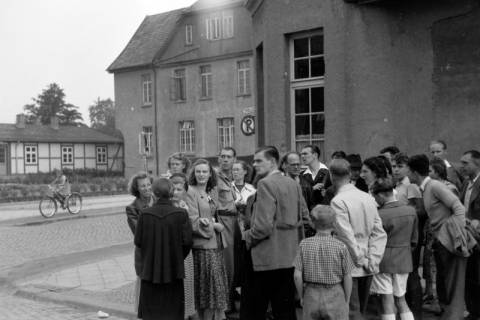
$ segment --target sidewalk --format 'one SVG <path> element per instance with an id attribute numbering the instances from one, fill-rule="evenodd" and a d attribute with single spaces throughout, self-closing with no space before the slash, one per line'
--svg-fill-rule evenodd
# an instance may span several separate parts
<path id="1" fill-rule="evenodd" d="M 8 203 L 0 203 L 0 221 L 12 220 L 17 219 L 33 217 L 41 217 L 39 210 L 39 201 L 28 201 L 30 202 Z M 93 197 L 84 197 L 82 203 L 82 210 L 80 213 L 91 210 L 108 209 L 116 208 L 114 209 L 123 208 L 133 201 L 133 196 L 126 194 L 121 195 L 117 195 Z M 59 209 L 54 217 L 71 216 L 66 211 L 59 208 Z"/>

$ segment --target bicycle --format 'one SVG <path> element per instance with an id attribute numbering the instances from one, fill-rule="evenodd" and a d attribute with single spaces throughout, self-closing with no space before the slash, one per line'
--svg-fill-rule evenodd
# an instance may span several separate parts
<path id="1" fill-rule="evenodd" d="M 70 214 L 76 214 L 80 212 L 82 207 L 82 198 L 81 194 L 77 192 L 73 192 L 69 194 L 63 199 L 57 195 L 54 188 L 50 185 L 48 186 L 53 195 L 47 195 L 43 197 L 40 201 L 39 206 L 39 210 L 42 216 L 46 218 L 53 217 L 56 213 L 58 209 L 57 201 L 61 205 L 62 209 L 67 209 Z"/>

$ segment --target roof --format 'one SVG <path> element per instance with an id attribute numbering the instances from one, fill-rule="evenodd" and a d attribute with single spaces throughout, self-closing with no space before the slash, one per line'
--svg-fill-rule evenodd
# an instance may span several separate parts
<path id="1" fill-rule="evenodd" d="M 110 136 L 91 128 L 87 127 L 66 126 L 60 125 L 58 129 L 54 129 L 48 125 L 26 124 L 24 128 L 17 128 L 15 124 L 0 124 L 0 141 L 43 142 L 83 143 L 124 143 L 121 138 Z"/>
<path id="2" fill-rule="evenodd" d="M 166 45 L 184 9 L 175 10 L 145 17 L 145 18 L 125 48 L 115 60 L 106 70 L 112 72 L 124 69 L 143 67 L 150 65 L 156 56 Z"/>
<path id="3" fill-rule="evenodd" d="M 243 5 L 245 2 L 245 0 L 218 0 L 214 1 L 210 0 L 198 0 L 193 4 L 189 7 L 188 11 L 197 11 L 210 9 L 219 8 L 226 6 L 235 5 Z"/>

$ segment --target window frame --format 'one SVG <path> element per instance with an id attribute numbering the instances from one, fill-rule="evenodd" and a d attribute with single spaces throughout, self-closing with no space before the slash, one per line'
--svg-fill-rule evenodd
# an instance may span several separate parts
<path id="1" fill-rule="evenodd" d="M 206 19 L 206 39 L 211 41 L 215 41 L 223 39 L 222 38 L 222 18 L 219 16 L 212 16 L 207 18 Z"/>
<path id="2" fill-rule="evenodd" d="M 234 117 L 224 117 L 222 118 L 217 118 L 217 141 L 218 151 L 220 152 L 223 148 L 228 147 L 234 147 L 235 136 L 234 125 Z M 224 121 L 232 121 L 227 126 L 224 122 Z M 229 140 L 228 142 L 226 141 Z"/>
<path id="3" fill-rule="evenodd" d="M 200 71 L 200 98 L 203 99 L 212 99 L 213 79 L 212 66 L 210 65 L 202 65 L 199 67 Z M 203 69 L 203 68 L 209 68 L 209 69 L 206 73 Z"/>
<path id="4" fill-rule="evenodd" d="M 196 142 L 195 121 L 193 120 L 184 120 L 179 122 L 179 152 L 187 154 L 194 154 L 196 151 Z M 186 123 L 192 124 L 189 128 L 183 128 Z"/>
<path id="5" fill-rule="evenodd" d="M 153 135 L 153 127 L 151 126 L 143 126 L 140 135 L 140 139 L 144 139 L 140 141 L 139 152 L 139 153 L 148 157 L 152 156 Z"/>
<path id="6" fill-rule="evenodd" d="M 311 67 L 311 62 L 312 58 L 323 58 L 325 64 L 325 49 L 322 54 L 314 55 L 310 55 L 311 41 L 310 39 L 315 36 L 322 36 L 324 44 L 324 35 L 323 31 L 315 31 L 307 33 L 303 33 L 298 35 L 292 36 L 289 41 L 289 50 L 290 58 L 289 56 L 290 66 L 290 82 L 299 82 L 313 80 L 319 80 L 325 78 L 326 69 L 323 76 L 310 77 Z M 309 38 L 308 56 L 306 56 L 295 58 L 294 55 L 294 40 L 302 39 L 304 38 Z M 309 78 L 295 78 L 295 65 L 294 61 L 302 60 L 307 58 L 309 62 Z"/>
<path id="7" fill-rule="evenodd" d="M 186 70 L 187 69 L 183 68 L 172 69 L 172 75 L 171 100 L 177 102 L 185 102 L 187 99 L 186 93 L 187 91 Z M 183 75 L 178 76 L 180 75 L 176 74 L 179 72 L 183 72 Z"/>
<path id="8" fill-rule="evenodd" d="M 103 165 L 108 164 L 108 152 L 107 145 L 96 145 L 96 164 L 99 165 Z M 99 156 L 103 157 L 104 159 L 104 161 L 99 160 Z M 105 150 L 101 151 L 100 150 L 98 150 L 103 148 Z"/>
<path id="9" fill-rule="evenodd" d="M 61 160 L 62 165 L 73 165 L 74 163 L 74 150 L 73 145 L 67 144 L 63 144 L 60 146 Z M 67 161 L 65 161 L 65 156 L 67 156 Z M 63 149 L 68 149 L 68 151 L 66 151 Z M 71 156 L 70 158 L 69 160 L 69 156 Z"/>
<path id="10" fill-rule="evenodd" d="M 233 38 L 234 36 L 234 19 L 233 14 L 224 14 L 222 17 L 222 38 L 225 39 Z"/>
<path id="11" fill-rule="evenodd" d="M 146 74 L 142 74 L 141 76 L 142 88 L 142 102 L 143 106 L 148 106 L 152 105 L 153 97 L 153 83 L 152 78 L 150 73 Z"/>
<path id="12" fill-rule="evenodd" d="M 250 59 L 245 59 L 243 60 L 238 60 L 236 64 L 237 64 L 237 96 L 247 96 L 251 95 L 251 74 Z M 248 64 L 248 68 L 241 68 L 241 63 L 245 62 Z M 241 79 L 241 74 L 243 74 L 244 79 L 242 82 Z M 242 91 L 242 84 L 244 88 L 243 93 Z"/>
<path id="13" fill-rule="evenodd" d="M 38 165 L 38 145 L 34 144 L 25 144 L 24 147 L 24 161 L 25 165 Z M 27 151 L 27 148 L 31 148 L 31 149 Z M 32 160 L 32 155 L 34 159 L 34 161 L 32 161 Z"/>
<path id="14" fill-rule="evenodd" d="M 193 25 L 189 24 L 186 24 L 185 27 L 185 45 L 192 45 L 193 43 Z"/>

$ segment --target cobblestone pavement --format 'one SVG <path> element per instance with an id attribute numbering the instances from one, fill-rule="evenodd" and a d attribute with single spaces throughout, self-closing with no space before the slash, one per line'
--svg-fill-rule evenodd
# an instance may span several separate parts
<path id="1" fill-rule="evenodd" d="M 86 312 L 72 307 L 46 302 L 36 301 L 15 296 L 11 296 L 6 294 L 0 294 L 0 318 L 3 320 L 41 320 L 45 319 L 52 320 L 90 320 L 99 319 L 97 315 L 97 310 L 90 312 Z M 125 318 L 121 318 L 114 316 L 109 316 L 108 320 L 125 320 Z"/>
<path id="2" fill-rule="evenodd" d="M 0 274 L 14 266 L 31 261 L 50 257 L 54 257 L 66 254 L 85 251 L 133 241 L 133 238 L 126 222 L 126 216 L 123 214 L 114 215 L 83 219 L 69 220 L 46 224 L 29 226 L 0 226 L 0 250 L 2 257 L 0 261 Z"/>

